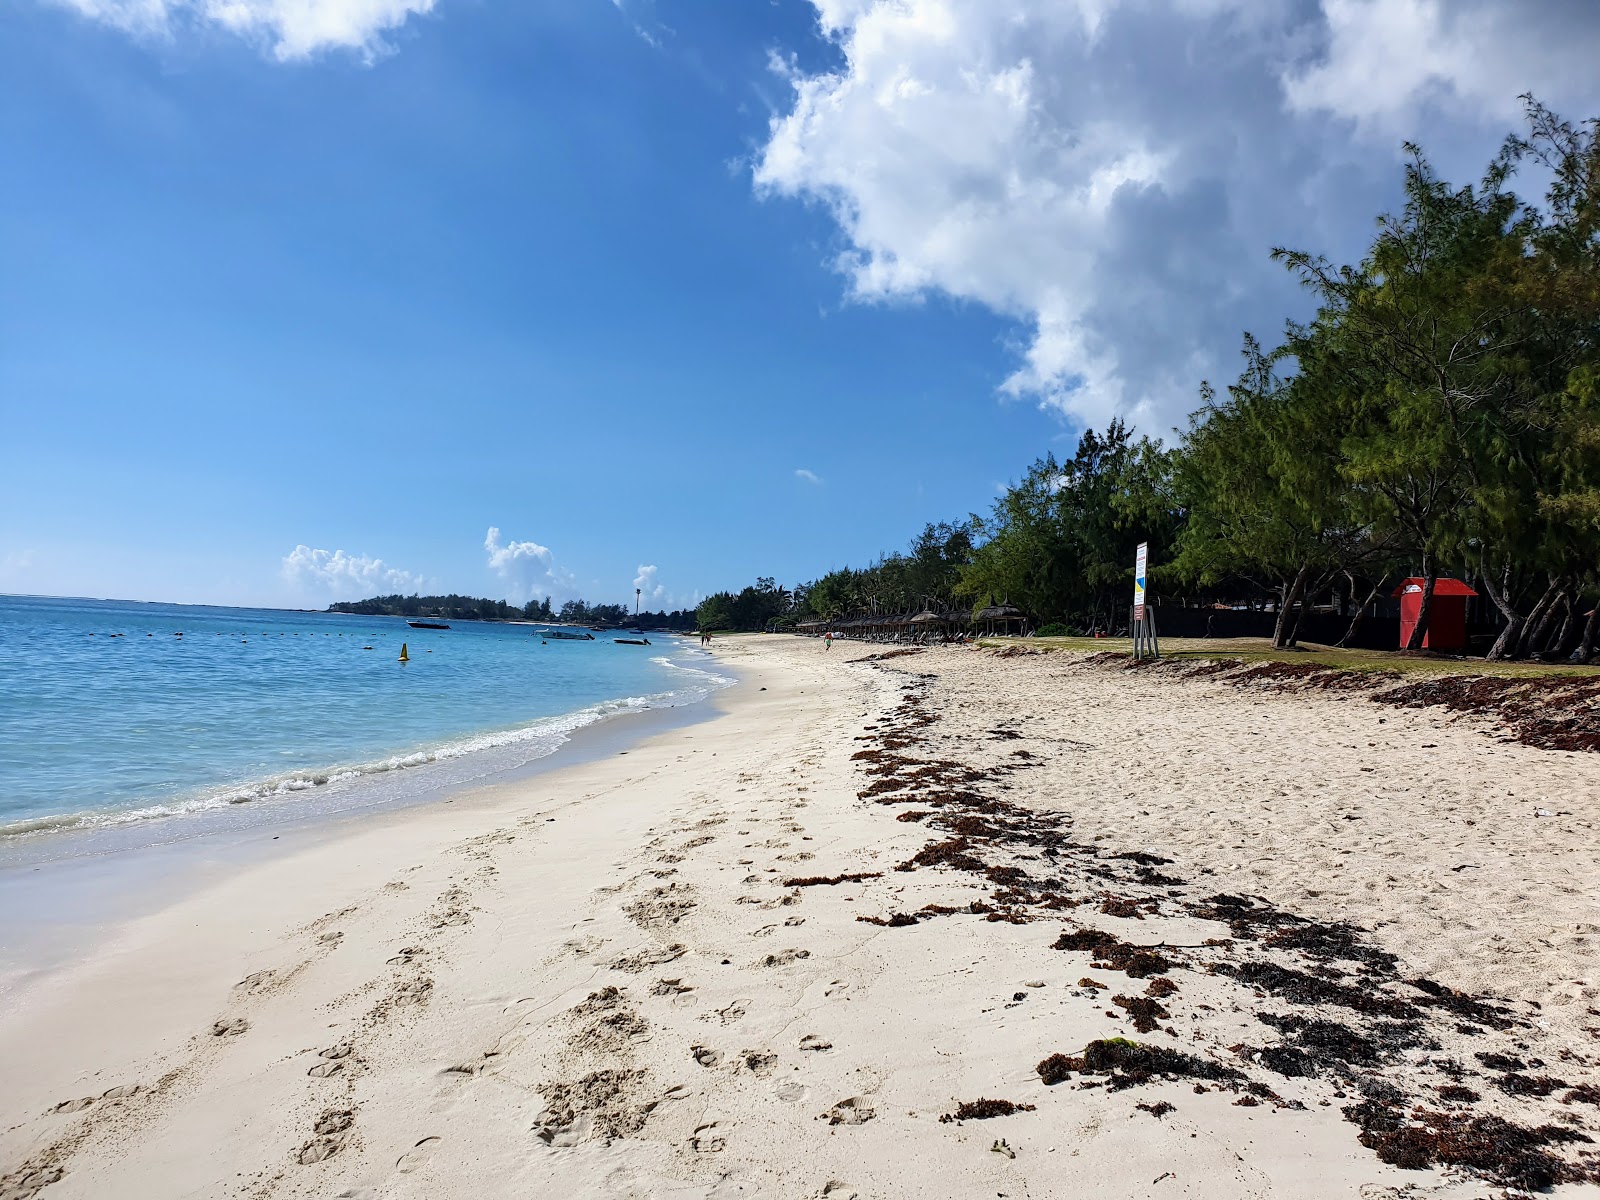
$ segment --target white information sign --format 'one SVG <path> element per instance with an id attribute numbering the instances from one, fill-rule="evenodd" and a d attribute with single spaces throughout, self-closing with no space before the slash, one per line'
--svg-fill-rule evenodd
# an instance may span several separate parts
<path id="1" fill-rule="evenodd" d="M 1141 619 L 1144 613 L 1148 547 L 1148 543 L 1140 543 L 1137 549 L 1136 556 L 1134 588 L 1134 596 L 1135 620 Z"/>

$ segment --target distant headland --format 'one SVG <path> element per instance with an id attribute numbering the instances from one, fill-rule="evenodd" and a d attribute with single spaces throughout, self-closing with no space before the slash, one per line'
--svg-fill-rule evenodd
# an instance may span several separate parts
<path id="1" fill-rule="evenodd" d="M 581 599 L 567 600 L 557 608 L 549 597 L 519 606 L 506 601 L 472 597 L 456 594 L 422 596 L 393 594 L 356 601 L 336 602 L 328 607 L 327 612 L 357 615 L 379 615 L 450 620 L 511 621 L 547 622 L 556 624 L 615 627 L 629 626 L 669 630 L 688 630 L 696 627 L 696 613 L 692 610 L 640 612 L 636 615 L 620 604 L 590 604 Z"/>

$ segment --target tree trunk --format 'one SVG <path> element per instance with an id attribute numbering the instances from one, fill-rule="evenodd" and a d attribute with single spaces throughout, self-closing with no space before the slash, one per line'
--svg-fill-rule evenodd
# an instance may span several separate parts
<path id="1" fill-rule="evenodd" d="M 1299 570 L 1293 581 L 1284 589 L 1282 602 L 1278 613 L 1272 642 L 1273 648 L 1282 649 L 1293 646 L 1290 617 L 1303 592 L 1312 569 L 1310 564 L 1305 564 Z"/>
<path id="2" fill-rule="evenodd" d="M 1549 586 L 1526 620 L 1514 651 L 1514 657 L 1521 658 L 1527 656 L 1531 649 L 1532 636 L 1541 628 L 1546 613 L 1553 604 L 1560 591 L 1560 577 L 1553 575 L 1549 577 Z"/>
<path id="3" fill-rule="evenodd" d="M 1409 651 L 1416 651 L 1421 649 L 1425 638 L 1438 576 L 1430 555 L 1424 555 L 1424 581 L 1417 619 L 1405 647 Z"/>
<path id="4" fill-rule="evenodd" d="M 1568 645 L 1578 622 L 1578 598 L 1575 592 L 1569 596 L 1564 593 L 1564 616 L 1558 632 L 1547 649 L 1551 654 L 1559 657 L 1561 653 Z"/>
<path id="5" fill-rule="evenodd" d="M 1600 601 L 1597 601 L 1588 616 L 1579 646 L 1574 655 L 1574 660 L 1581 663 L 1587 662 L 1593 655 L 1597 631 L 1600 631 Z"/>
<path id="6" fill-rule="evenodd" d="M 1378 597 L 1387 578 L 1385 574 L 1376 581 L 1365 601 L 1354 612 L 1346 632 L 1337 645 L 1341 647 L 1347 647 L 1358 631 L 1366 616 Z M 1351 595 L 1354 596 L 1354 580 L 1351 576 Z"/>
<path id="7" fill-rule="evenodd" d="M 1523 625 L 1523 619 L 1510 602 L 1509 564 L 1497 590 L 1491 571 L 1486 568 L 1483 573 L 1484 588 L 1491 600 L 1507 622 L 1504 628 L 1486 656 L 1490 660 L 1508 658 L 1520 635 Z"/>
<path id="8" fill-rule="evenodd" d="M 1527 654 L 1541 656 L 1548 650 L 1553 648 L 1548 641 L 1551 631 L 1555 624 L 1558 613 L 1568 606 L 1566 593 L 1564 587 L 1549 606 L 1528 641 Z"/>

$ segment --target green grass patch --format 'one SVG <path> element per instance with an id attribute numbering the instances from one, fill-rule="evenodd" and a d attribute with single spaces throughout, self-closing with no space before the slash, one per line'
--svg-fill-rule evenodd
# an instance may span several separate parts
<path id="1" fill-rule="evenodd" d="M 1160 638 L 1163 659 L 1201 661 L 1240 660 L 1247 664 L 1278 661 L 1320 665 L 1354 671 L 1389 672 L 1422 676 L 1486 676 L 1506 678 L 1535 678 L 1557 676 L 1593 677 L 1600 668 L 1563 663 L 1489 662 L 1483 659 L 1343 648 L 1304 643 L 1295 649 L 1275 650 L 1266 638 Z M 981 639 L 980 644 L 990 646 L 1019 645 L 1047 651 L 1131 653 L 1132 640 L 1125 638 L 1051 637 L 1019 638 L 994 637 Z"/>

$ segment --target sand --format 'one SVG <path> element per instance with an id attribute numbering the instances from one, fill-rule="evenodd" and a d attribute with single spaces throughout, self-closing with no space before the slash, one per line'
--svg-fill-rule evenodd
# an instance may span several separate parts
<path id="1" fill-rule="evenodd" d="M 1506 1187 L 1505 1163 L 1406 1170 L 1381 1160 L 1424 1142 L 1402 1132 L 1497 1119 L 1589 1137 L 1600 1122 L 1596 1041 L 1596 760 L 1499 742 L 1481 721 L 1379 706 L 1360 696 L 1294 695 L 1086 664 L 1066 655 L 1009 658 L 951 648 L 869 663 L 866 648 L 757 636 L 717 645 L 745 682 L 717 700 L 718 715 L 604 758 L 421 809 L 348 823 L 114 928 L 77 959 L 29 983 L 0 1024 L 0 1197 L 623 1197 L 1492 1196 Z M 1557 1196 L 1597 1195 L 1583 1142 L 1548 1134 L 1513 1173 L 1530 1185 L 1554 1168 Z M 1114 1047 L 1084 1056 L 1088 1044 L 1117 1036 L 1167 1053 L 1149 1080 Z M 981 1098 L 1029 1106 L 1006 1116 L 942 1120 Z"/>

